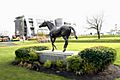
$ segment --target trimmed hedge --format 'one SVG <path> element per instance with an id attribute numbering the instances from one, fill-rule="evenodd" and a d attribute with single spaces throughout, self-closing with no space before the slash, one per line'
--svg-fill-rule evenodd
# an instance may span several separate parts
<path id="1" fill-rule="evenodd" d="M 96 73 L 105 69 L 106 68 L 115 61 L 116 57 L 116 53 L 115 49 L 114 49 L 107 47 L 101 46 L 97 46 L 99 47 L 95 47 L 87 48 L 78 53 L 79 54 L 75 56 L 71 56 L 67 58 L 67 70 L 73 72 L 81 74 L 85 74 Z"/>
<path id="2" fill-rule="evenodd" d="M 97 73 L 96 72 L 104 70 L 106 67 L 109 67 L 107 66 L 111 64 L 115 61 L 116 57 L 116 53 L 115 49 L 113 49 L 108 47 L 100 46 L 96 46 L 98 47 L 93 47 L 85 49 L 77 54 L 83 59 L 82 64 L 83 62 L 83 67 L 82 68 L 84 73 L 95 73 L 93 72 Z"/>
<path id="3" fill-rule="evenodd" d="M 38 59 L 38 55 L 35 53 L 36 49 L 38 51 L 44 50 L 48 50 L 48 47 L 44 46 L 32 46 L 30 47 L 26 47 L 17 49 L 15 52 L 16 58 L 15 59 L 19 61 L 27 61 L 31 62 L 39 60 Z"/>

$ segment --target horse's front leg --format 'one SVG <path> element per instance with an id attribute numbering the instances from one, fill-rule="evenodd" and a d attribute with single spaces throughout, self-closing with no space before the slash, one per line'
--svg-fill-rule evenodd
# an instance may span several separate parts
<path id="1" fill-rule="evenodd" d="M 65 52 L 68 44 L 68 38 L 65 36 L 63 37 L 65 41 L 64 48 L 63 52 Z"/>
<path id="2" fill-rule="evenodd" d="M 52 51 L 54 51 L 54 47 L 57 49 L 55 45 L 54 44 L 54 43 L 56 39 L 57 38 L 50 38 L 52 43 Z"/>

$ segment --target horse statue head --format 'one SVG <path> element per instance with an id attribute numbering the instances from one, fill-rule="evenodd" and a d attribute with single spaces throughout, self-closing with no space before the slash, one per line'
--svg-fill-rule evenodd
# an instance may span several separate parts
<path id="1" fill-rule="evenodd" d="M 55 27 L 54 24 L 49 21 L 44 21 L 39 27 L 39 28 L 44 27 L 48 27 L 49 30 L 53 29 Z"/>

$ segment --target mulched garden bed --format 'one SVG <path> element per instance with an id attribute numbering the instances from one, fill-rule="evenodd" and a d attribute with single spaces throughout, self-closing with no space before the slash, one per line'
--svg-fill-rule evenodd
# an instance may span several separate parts
<path id="1" fill-rule="evenodd" d="M 94 74 L 80 75 L 76 75 L 75 73 L 64 71 L 60 71 L 53 69 L 47 69 L 43 67 L 40 67 L 40 70 L 38 71 L 43 72 L 49 74 L 54 74 L 62 76 L 69 78 L 73 80 L 115 80 L 116 78 L 120 78 L 120 66 L 115 65 L 111 65 L 107 68 L 109 69 L 107 69 L 102 72 L 96 73 L 98 74 Z"/>
<path id="2" fill-rule="evenodd" d="M 35 70 L 41 72 L 43 72 L 49 74 L 53 74 L 66 77 L 71 79 L 74 80 L 115 80 L 116 78 L 120 78 L 120 66 L 111 64 L 110 66 L 109 64 L 109 67 L 103 71 L 96 74 L 88 74 L 84 75 L 86 74 L 82 75 L 84 74 L 78 75 L 74 74 L 76 73 L 65 71 L 59 71 L 58 69 L 52 68 L 48 69 L 43 67 L 44 66 L 39 66 L 39 70 L 37 67 L 37 70 L 34 68 L 37 66 L 38 67 L 38 65 L 33 65 L 35 66 L 33 67 L 32 65 L 32 70 Z M 21 66 L 19 63 L 17 66 Z M 17 65 L 13 63 L 15 62 L 11 63 L 15 65 Z M 28 69 L 31 69 L 29 66 Z M 22 67 L 24 66 L 25 67 L 23 64 Z"/>

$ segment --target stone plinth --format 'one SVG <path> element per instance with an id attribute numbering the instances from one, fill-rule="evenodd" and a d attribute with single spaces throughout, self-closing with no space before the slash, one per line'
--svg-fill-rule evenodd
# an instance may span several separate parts
<path id="1" fill-rule="evenodd" d="M 74 52 L 72 51 L 68 51 L 64 52 L 60 51 L 56 51 L 52 52 L 51 50 L 45 50 L 43 51 L 36 51 L 37 54 L 39 54 L 39 58 L 40 62 L 44 62 L 43 63 L 47 60 L 51 60 L 52 62 L 56 62 L 58 60 L 63 60 L 65 63 L 66 61 L 67 56 L 70 56 L 74 54 Z"/>

